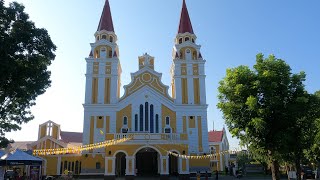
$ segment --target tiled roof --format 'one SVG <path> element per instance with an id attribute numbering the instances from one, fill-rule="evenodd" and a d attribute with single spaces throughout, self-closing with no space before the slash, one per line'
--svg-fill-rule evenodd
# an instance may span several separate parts
<path id="1" fill-rule="evenodd" d="M 224 132 L 222 131 L 210 131 L 209 133 L 208 131 L 208 136 L 209 142 L 221 142 L 223 137 Z"/>
<path id="2" fill-rule="evenodd" d="M 13 143 L 11 143 L 7 146 L 11 149 L 15 149 L 13 150 L 18 149 L 23 150 L 27 150 L 31 149 L 31 146 L 30 145 L 35 141 L 17 141 Z"/>
<path id="3" fill-rule="evenodd" d="M 60 133 L 61 139 L 63 142 L 68 143 L 82 143 L 82 133 L 78 132 L 71 132 L 61 131 Z"/>

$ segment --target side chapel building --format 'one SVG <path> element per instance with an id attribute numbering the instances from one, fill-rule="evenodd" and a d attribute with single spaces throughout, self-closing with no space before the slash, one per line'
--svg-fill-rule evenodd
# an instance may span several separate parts
<path id="1" fill-rule="evenodd" d="M 122 72 L 117 41 L 118 37 L 115 32 L 108 0 L 106 0 L 98 27 L 95 33 L 95 42 L 90 44 L 91 48 L 90 54 L 86 61 L 86 80 L 85 93 L 83 134 L 60 131 L 60 126 L 50 121 L 39 126 L 39 140 L 31 144 L 32 149 L 47 149 L 54 148 L 75 147 L 81 144 L 85 145 L 131 136 L 131 140 L 123 143 L 93 150 L 85 151 L 79 154 L 46 155 L 42 156 L 46 161 L 45 175 L 61 175 L 67 169 L 77 175 L 88 176 L 103 176 L 107 179 L 113 179 L 117 176 L 133 177 L 144 174 L 166 176 L 171 175 L 188 176 L 192 173 L 210 171 L 210 159 L 182 159 L 168 153 L 173 152 L 182 155 L 201 155 L 210 153 L 208 142 L 208 135 L 205 72 L 205 62 L 200 51 L 201 46 L 197 44 L 197 37 L 193 30 L 185 1 L 183 0 L 179 27 L 174 42 L 171 75 L 172 96 L 168 94 L 169 86 L 163 84 L 161 80 L 162 74 L 155 70 L 156 62 L 155 58 L 146 53 L 138 58 L 138 70 L 131 74 L 131 82 L 124 86 L 124 94 L 120 97 L 121 79 Z"/>

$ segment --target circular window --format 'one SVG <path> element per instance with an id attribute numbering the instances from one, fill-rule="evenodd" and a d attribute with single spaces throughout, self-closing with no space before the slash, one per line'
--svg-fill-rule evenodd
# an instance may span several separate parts
<path id="1" fill-rule="evenodd" d="M 190 49 L 187 49 L 186 52 L 189 53 L 191 52 Z"/>

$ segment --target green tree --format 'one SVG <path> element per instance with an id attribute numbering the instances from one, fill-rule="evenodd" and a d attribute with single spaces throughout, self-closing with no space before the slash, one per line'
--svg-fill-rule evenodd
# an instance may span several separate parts
<path id="1" fill-rule="evenodd" d="M 246 165 L 247 165 L 252 161 L 252 157 L 251 156 L 248 152 L 249 151 L 242 151 L 237 154 L 237 158 L 236 158 L 239 168 L 241 168 L 245 173 L 246 169 Z"/>
<path id="2" fill-rule="evenodd" d="M 34 118 L 30 110 L 31 106 L 35 105 L 35 100 L 38 95 L 43 94 L 50 85 L 50 72 L 47 68 L 55 57 L 54 51 L 56 50 L 56 47 L 51 40 L 50 37 L 45 29 L 35 27 L 34 23 L 29 20 L 29 16 L 24 11 L 24 6 L 16 2 L 11 3 L 8 7 L 4 6 L 4 0 L 0 0 L 0 61 L 1 59 L 0 71 L 0 147 L 5 147 L 9 142 L 5 135 L 6 132 L 19 130 L 22 123 L 26 123 Z"/>
<path id="3" fill-rule="evenodd" d="M 272 179 L 276 180 L 280 179 L 279 166 L 279 161 L 289 148 L 288 143 L 290 132 L 292 131 L 291 127 L 294 122 L 291 115 L 291 106 L 295 104 L 299 98 L 305 96 L 303 81 L 305 80 L 305 75 L 303 71 L 298 74 L 292 74 L 290 66 L 283 61 L 272 55 L 266 58 L 261 54 L 256 55 L 256 63 L 253 70 L 246 66 L 241 66 L 231 69 L 227 69 L 226 77 L 220 82 L 219 91 L 219 102 L 217 106 L 223 113 L 225 121 L 232 135 L 238 137 L 241 143 L 247 145 L 252 149 L 255 149 L 267 157 L 271 167 Z"/>
<path id="4" fill-rule="evenodd" d="M 300 164 L 305 164 L 305 162 L 308 162 L 307 157 L 309 157 L 309 160 L 312 160 L 313 153 L 311 149 L 314 143 L 316 137 L 315 136 L 317 132 L 316 125 L 316 119 L 320 117 L 319 113 L 320 111 L 320 103 L 319 99 L 316 95 L 305 92 L 304 96 L 300 96 L 295 102 L 290 105 L 289 110 L 290 114 L 287 115 L 295 122 L 291 124 L 290 130 L 288 133 L 288 138 L 289 136 L 288 142 L 290 151 L 288 154 L 284 154 L 284 159 L 288 162 L 292 163 L 296 166 L 297 174 L 298 179 L 301 179 L 301 168 Z"/>

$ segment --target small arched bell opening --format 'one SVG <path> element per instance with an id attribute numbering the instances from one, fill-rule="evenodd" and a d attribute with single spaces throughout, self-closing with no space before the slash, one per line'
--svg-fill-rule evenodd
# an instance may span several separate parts
<path id="1" fill-rule="evenodd" d="M 114 40 L 113 36 L 109 36 L 109 41 L 112 43 Z"/>
<path id="2" fill-rule="evenodd" d="M 101 38 L 102 39 L 107 39 L 107 36 L 106 35 L 102 35 Z"/>

